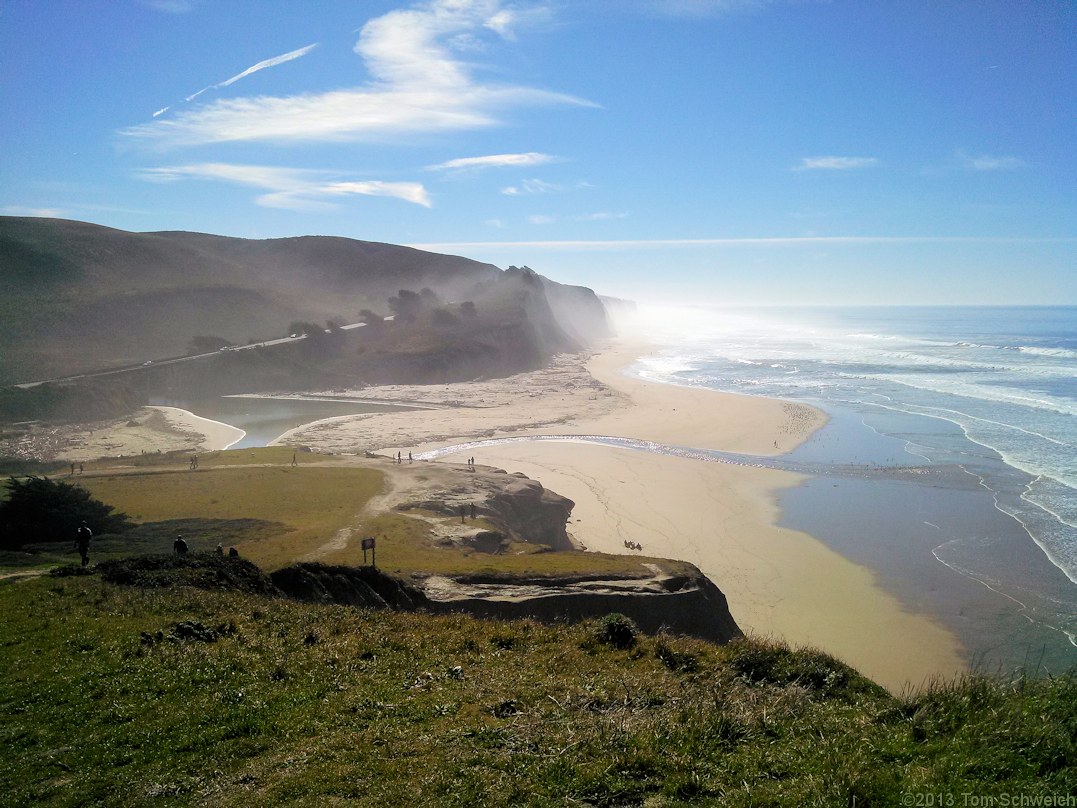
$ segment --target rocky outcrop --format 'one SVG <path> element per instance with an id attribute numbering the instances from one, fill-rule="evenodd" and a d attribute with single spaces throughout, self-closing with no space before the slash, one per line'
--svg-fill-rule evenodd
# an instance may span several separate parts
<path id="1" fill-rule="evenodd" d="M 566 531 L 567 520 L 575 503 L 569 499 L 546 489 L 537 481 L 525 478 L 512 478 L 511 482 L 489 496 L 484 506 L 513 540 L 547 545 L 556 550 L 566 550 L 575 549 Z"/>
<path id="2" fill-rule="evenodd" d="M 689 565 L 689 574 L 667 575 L 658 570 L 653 577 L 638 579 L 525 579 L 486 581 L 472 577 L 447 578 L 442 576 L 428 578 L 423 585 L 433 611 L 464 612 L 478 617 L 504 619 L 531 618 L 548 622 L 596 618 L 612 613 L 620 613 L 632 618 L 644 632 L 653 634 L 662 630 L 724 643 L 743 635 L 729 611 L 725 595 L 699 570 Z"/>

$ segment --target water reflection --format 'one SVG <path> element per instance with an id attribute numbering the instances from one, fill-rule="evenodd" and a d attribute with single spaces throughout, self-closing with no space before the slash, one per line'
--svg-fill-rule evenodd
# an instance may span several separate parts
<path id="1" fill-rule="evenodd" d="M 415 408 L 362 402 L 297 399 L 263 398 L 240 396 L 226 396 L 206 399 L 154 399 L 151 404 L 178 407 L 199 416 L 231 425 L 245 431 L 246 435 L 230 448 L 264 447 L 268 445 L 289 430 L 305 424 L 325 418 L 355 414 L 404 411 Z"/>

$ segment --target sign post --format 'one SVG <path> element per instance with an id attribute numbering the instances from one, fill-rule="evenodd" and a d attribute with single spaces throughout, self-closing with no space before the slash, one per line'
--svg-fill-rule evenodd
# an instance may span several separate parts
<path id="1" fill-rule="evenodd" d="M 371 554 L 371 566 L 376 567 L 376 563 L 375 546 L 376 542 L 374 537 L 366 537 L 362 539 L 361 545 L 363 552 L 364 559 L 363 562 L 365 566 L 367 562 L 367 551 L 370 550 Z"/>

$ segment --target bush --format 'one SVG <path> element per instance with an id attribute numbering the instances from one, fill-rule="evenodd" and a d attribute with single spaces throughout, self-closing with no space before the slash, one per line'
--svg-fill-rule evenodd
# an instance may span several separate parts
<path id="1" fill-rule="evenodd" d="M 596 629 L 595 637 L 599 642 L 618 649 L 627 650 L 635 647 L 639 633 L 637 625 L 628 617 L 619 613 L 612 613 L 600 619 Z"/>
<path id="2" fill-rule="evenodd" d="M 77 528 L 85 521 L 95 534 L 124 532 L 135 526 L 125 513 L 114 513 L 114 507 L 95 499 L 85 490 L 77 486 L 43 477 L 32 476 L 22 481 L 12 477 L 6 483 L 9 493 L 8 499 L 0 505 L 0 546 L 9 549 L 36 542 L 75 541 Z"/>
<path id="3" fill-rule="evenodd" d="M 741 640 L 730 644 L 731 655 L 729 662 L 745 681 L 752 684 L 796 685 L 823 696 L 849 696 L 862 691 L 877 695 L 883 692 L 881 688 L 863 677 L 847 665 L 822 652 L 812 649 L 792 650 L 783 644 L 756 640 Z"/>

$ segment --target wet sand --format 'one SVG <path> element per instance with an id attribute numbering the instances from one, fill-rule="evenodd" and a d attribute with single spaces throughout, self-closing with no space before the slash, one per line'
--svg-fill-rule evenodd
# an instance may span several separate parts
<path id="1" fill-rule="evenodd" d="M 674 558 L 694 563 L 726 593 L 734 617 L 746 632 L 782 638 L 794 646 L 813 645 L 837 656 L 896 692 L 940 678 L 951 678 L 966 670 L 964 649 L 953 634 L 924 612 L 915 612 L 880 587 L 874 571 L 850 561 L 806 533 L 778 526 L 777 495 L 806 481 L 804 477 L 784 471 L 714 463 L 592 444 L 542 441 L 470 448 L 455 458 L 525 473 L 576 502 L 569 528 L 574 538 L 596 552 L 626 553 L 625 541 L 641 543 L 642 554 Z M 612 389 L 623 405 L 609 412 L 536 433 L 615 435 L 685 446 L 762 454 L 788 450 L 809 436 L 826 419 L 815 409 L 785 402 L 648 383 L 620 373 L 636 357 L 632 348 L 602 353 L 588 364 L 595 378 Z"/>
<path id="2" fill-rule="evenodd" d="M 575 539 L 596 552 L 631 553 L 624 541 L 642 543 L 642 554 L 686 560 L 699 566 L 727 595 L 732 613 L 744 631 L 781 638 L 796 646 L 814 646 L 836 655 L 895 692 L 939 677 L 950 678 L 966 669 L 965 650 L 953 634 L 932 618 L 883 590 L 873 570 L 849 560 L 808 534 L 780 526 L 777 496 L 800 485 L 806 478 L 787 471 L 722 464 L 583 443 L 525 442 L 472 449 L 440 461 L 464 463 L 471 455 L 481 464 L 524 473 L 576 502 L 569 528 Z M 704 449 L 774 455 L 796 448 L 827 420 L 822 411 L 797 403 L 646 382 L 621 372 L 648 351 L 648 346 L 621 342 L 590 357 L 560 356 L 549 368 L 508 378 L 429 386 L 391 386 L 310 394 L 366 400 L 430 405 L 431 409 L 329 418 L 292 430 L 275 442 L 340 453 L 371 451 L 408 454 L 478 439 L 533 435 L 608 435 Z"/>

